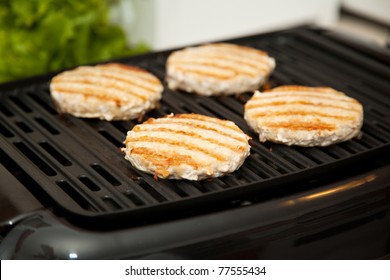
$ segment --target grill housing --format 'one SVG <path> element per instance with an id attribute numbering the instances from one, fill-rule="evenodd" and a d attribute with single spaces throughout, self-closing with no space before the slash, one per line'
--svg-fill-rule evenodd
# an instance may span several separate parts
<path id="1" fill-rule="evenodd" d="M 160 107 L 147 114 L 144 119 L 163 116 L 172 113 L 188 113 L 192 112 L 234 121 L 242 130 L 251 136 L 251 154 L 240 169 L 229 176 L 198 182 L 166 180 L 155 180 L 152 176 L 136 170 L 124 159 L 120 151 L 126 132 L 139 122 L 135 121 L 107 122 L 94 119 L 80 119 L 65 115 L 58 115 L 50 99 L 49 88 L 50 75 L 1 86 L 0 102 L 1 162 L 4 167 L 1 176 L 12 176 L 47 208 L 72 222 L 87 227 L 104 229 L 133 226 L 154 219 L 162 220 L 179 215 L 178 210 L 188 216 L 195 208 L 210 211 L 243 204 L 248 196 L 274 197 L 288 185 L 288 192 L 301 191 L 300 183 L 329 176 L 335 171 L 360 166 L 365 160 L 377 158 L 389 151 L 390 143 L 390 84 L 388 79 L 390 70 L 386 63 L 389 57 L 381 57 L 376 53 L 362 56 L 362 50 L 350 46 L 323 30 L 298 28 L 284 32 L 279 32 L 238 39 L 230 42 L 262 49 L 276 59 L 276 68 L 269 81 L 271 87 L 286 84 L 298 84 L 310 86 L 330 86 L 358 100 L 363 104 L 365 115 L 361 138 L 323 148 L 289 147 L 270 143 L 260 144 L 257 135 L 250 130 L 243 119 L 243 104 L 250 98 L 251 92 L 237 97 L 204 97 L 170 90 L 165 87 Z M 153 73 L 163 81 L 165 77 L 165 62 L 170 51 L 123 59 L 120 62 L 142 67 Z"/>

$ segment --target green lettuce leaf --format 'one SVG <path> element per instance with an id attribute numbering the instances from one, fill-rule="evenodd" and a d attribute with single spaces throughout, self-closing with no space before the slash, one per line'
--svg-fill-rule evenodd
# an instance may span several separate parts
<path id="1" fill-rule="evenodd" d="M 118 26 L 110 24 L 108 20 L 109 7 L 106 0 L 6 0 L 0 0 L 0 82 L 12 80 L 84 64 L 97 62 L 146 52 L 150 49 L 145 44 L 140 44 L 131 48 L 127 46 L 124 31 Z"/>

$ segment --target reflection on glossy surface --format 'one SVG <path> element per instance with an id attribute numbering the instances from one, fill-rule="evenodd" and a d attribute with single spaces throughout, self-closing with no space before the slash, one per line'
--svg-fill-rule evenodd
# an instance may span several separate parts
<path id="1" fill-rule="evenodd" d="M 157 258 L 198 259 L 252 258 L 267 259 L 363 259 L 378 258 L 389 253 L 390 227 L 390 183 L 387 176 L 390 170 L 389 166 L 368 173 L 359 175 L 332 185 L 321 187 L 281 198 L 224 211 L 131 228 L 126 228 L 108 231 L 93 231 L 71 225 L 47 210 L 35 213 L 14 222 L 12 229 L 6 234 L 0 245 L 0 259 L 153 259 Z"/>
<path id="2" fill-rule="evenodd" d="M 287 200 L 285 203 L 288 205 L 294 205 L 298 203 L 310 200 L 313 200 L 338 193 L 352 189 L 363 185 L 370 182 L 374 181 L 377 177 L 375 174 L 371 174 L 362 178 L 347 182 L 343 184 L 335 186 L 336 187 L 331 188 L 301 197 L 298 198 L 293 200 Z"/>

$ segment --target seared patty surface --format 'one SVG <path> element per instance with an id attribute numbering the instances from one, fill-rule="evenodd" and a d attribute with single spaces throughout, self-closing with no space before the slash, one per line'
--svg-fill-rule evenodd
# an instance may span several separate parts
<path id="1" fill-rule="evenodd" d="M 347 96 L 343 93 L 327 87 L 283 86 L 262 93 L 257 91 L 245 105 L 245 118 L 249 126 L 259 134 L 259 138 L 261 142 L 270 141 L 288 145 L 311 146 L 327 146 L 336 143 L 348 140 L 359 135 L 363 122 L 363 106 L 356 100 Z"/>
<path id="2" fill-rule="evenodd" d="M 93 66 L 81 66 L 69 71 L 62 72 L 53 78 L 50 85 L 51 95 L 54 102 L 58 110 L 63 113 L 71 114 L 77 117 L 90 118 L 97 118 L 110 121 L 113 120 L 125 120 L 137 118 L 157 106 L 162 94 L 163 87 L 160 81 L 152 74 L 141 68 L 115 63 L 110 63 Z"/>
<path id="3" fill-rule="evenodd" d="M 217 43 L 188 48 L 176 51 L 171 54 L 167 61 L 166 70 L 167 74 L 166 78 L 168 87 L 174 90 L 178 89 L 199 94 L 208 96 L 213 95 L 226 95 L 237 94 L 258 89 L 267 79 L 275 67 L 275 60 L 269 56 L 266 52 L 252 48 L 233 44 L 221 43 Z"/>
<path id="4" fill-rule="evenodd" d="M 127 147 L 123 149 L 126 159 L 130 161 L 133 166 L 143 171 L 161 178 L 176 179 L 201 180 L 207 178 L 223 176 L 236 170 L 241 166 L 250 152 L 249 137 L 238 128 L 233 122 L 196 114 L 173 114 L 160 118 L 151 118 L 143 123 L 135 126 L 132 130 L 128 132 L 124 143 Z"/>

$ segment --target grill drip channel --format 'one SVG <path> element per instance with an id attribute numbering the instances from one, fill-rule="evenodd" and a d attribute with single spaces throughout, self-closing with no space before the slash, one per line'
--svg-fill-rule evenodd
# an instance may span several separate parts
<path id="1" fill-rule="evenodd" d="M 390 69 L 382 63 L 328 37 L 321 30 L 295 29 L 287 31 L 239 39 L 232 42 L 267 50 L 276 60 L 277 66 L 269 81 L 272 86 L 287 84 L 300 84 L 312 86 L 330 86 L 342 91 L 362 102 L 365 112 L 365 121 L 361 138 L 324 148 L 289 147 L 270 143 L 260 144 L 257 136 L 250 131 L 243 118 L 243 104 L 251 97 L 250 93 L 237 97 L 202 97 L 165 89 L 160 107 L 144 117 L 160 117 L 170 113 L 194 112 L 233 121 L 251 136 L 251 154 L 237 172 L 224 177 L 198 182 L 167 180 L 154 180 L 153 176 L 137 171 L 123 157 L 120 151 L 126 132 L 136 125 L 137 121 L 106 122 L 94 119 L 79 119 L 69 116 L 58 115 L 51 101 L 49 93 L 49 80 L 2 91 L 0 97 L 1 162 L 12 175 L 45 205 L 73 219 L 81 221 L 104 221 L 113 224 L 118 223 L 124 218 L 140 219 L 144 215 L 167 213 L 216 202 L 238 199 L 242 196 L 257 193 L 289 183 L 326 174 L 330 168 L 348 167 L 351 163 L 374 157 L 381 152 L 389 152 L 390 134 L 390 81 Z M 165 52 L 126 59 L 122 62 L 146 68 L 164 80 L 165 61 L 169 52 Z"/>

